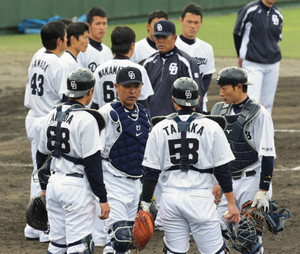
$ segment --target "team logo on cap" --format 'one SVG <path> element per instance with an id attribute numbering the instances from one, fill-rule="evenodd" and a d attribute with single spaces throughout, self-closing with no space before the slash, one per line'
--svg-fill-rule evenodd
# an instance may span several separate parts
<path id="1" fill-rule="evenodd" d="M 157 24 L 157 29 L 158 31 L 162 31 L 163 28 L 161 24 Z"/>
<path id="2" fill-rule="evenodd" d="M 71 85 L 72 90 L 76 90 L 77 89 L 77 85 L 75 81 L 73 81 L 75 80 L 71 81 L 70 85 Z"/>
<path id="3" fill-rule="evenodd" d="M 133 71 L 129 71 L 128 73 L 128 77 L 131 79 L 135 79 L 135 73 Z"/>
<path id="4" fill-rule="evenodd" d="M 191 99 L 192 98 L 192 94 L 190 90 L 186 90 L 185 93 L 186 100 L 187 99 Z"/>

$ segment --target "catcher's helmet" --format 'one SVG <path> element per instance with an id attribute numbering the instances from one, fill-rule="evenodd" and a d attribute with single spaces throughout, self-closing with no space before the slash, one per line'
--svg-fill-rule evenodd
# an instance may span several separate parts
<path id="1" fill-rule="evenodd" d="M 192 107 L 196 106 L 197 105 L 199 101 L 198 96 L 199 96 L 198 87 L 197 83 L 192 79 L 188 77 L 181 77 L 176 80 L 173 84 L 171 91 L 173 97 L 176 103 L 181 106 Z"/>
<path id="2" fill-rule="evenodd" d="M 218 85 L 236 85 L 240 83 L 244 85 L 252 85 L 252 83 L 248 82 L 248 76 L 246 71 L 240 68 L 236 67 L 228 67 L 224 68 L 218 73 L 217 78 L 216 80 Z"/>
<path id="3" fill-rule="evenodd" d="M 72 98 L 78 98 L 84 96 L 95 84 L 95 78 L 92 72 L 88 69 L 83 68 L 79 68 L 71 73 L 68 77 L 67 80 L 67 89 L 65 93 L 66 96 Z"/>

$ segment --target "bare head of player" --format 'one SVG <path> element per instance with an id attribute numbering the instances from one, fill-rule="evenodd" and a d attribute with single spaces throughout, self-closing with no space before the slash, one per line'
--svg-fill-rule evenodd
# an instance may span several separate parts
<path id="1" fill-rule="evenodd" d="M 103 8 L 99 7 L 92 7 L 87 14 L 87 23 L 89 24 L 89 28 L 90 38 L 95 41 L 99 42 L 103 42 L 102 41 L 106 33 L 108 24 L 107 21 L 107 14 Z"/>
<path id="2" fill-rule="evenodd" d="M 252 84 L 248 82 L 248 78 L 247 73 L 246 71 L 240 68 L 236 67 L 226 67 L 219 72 L 216 81 L 220 88 L 220 95 L 223 99 L 225 103 L 230 104 L 230 103 L 237 104 L 238 104 L 244 101 L 247 97 L 247 86 Z"/>
<path id="3" fill-rule="evenodd" d="M 180 22 L 182 26 L 182 34 L 185 38 L 190 39 L 195 39 L 199 29 L 201 26 L 203 21 L 202 20 L 202 8 L 198 5 L 194 3 L 192 3 L 187 5 L 183 11 L 181 16 L 180 18 Z"/>
<path id="4" fill-rule="evenodd" d="M 140 95 L 143 83 L 142 80 L 142 76 L 141 72 L 138 68 L 132 67 L 125 67 L 120 70 L 117 74 L 115 87 L 117 91 L 119 100 L 125 107 L 129 109 L 133 109 L 135 104 L 138 99 Z"/>

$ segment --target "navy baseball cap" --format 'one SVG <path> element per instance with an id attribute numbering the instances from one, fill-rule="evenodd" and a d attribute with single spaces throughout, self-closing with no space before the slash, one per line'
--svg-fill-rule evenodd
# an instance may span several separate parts
<path id="1" fill-rule="evenodd" d="M 116 79 L 116 83 L 120 85 L 122 85 L 134 83 L 143 84 L 141 71 L 137 68 L 128 66 L 129 67 L 122 68 L 117 74 Z"/>
<path id="2" fill-rule="evenodd" d="M 154 31 L 153 36 L 166 36 L 166 37 L 172 34 L 176 34 L 176 30 L 175 26 L 173 22 L 168 20 L 159 20 L 161 21 L 157 21 L 154 25 Z"/>

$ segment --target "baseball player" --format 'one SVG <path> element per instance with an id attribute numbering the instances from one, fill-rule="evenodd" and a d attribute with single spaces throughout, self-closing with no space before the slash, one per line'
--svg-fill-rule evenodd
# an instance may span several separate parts
<path id="1" fill-rule="evenodd" d="M 87 22 L 89 26 L 89 44 L 87 50 L 83 53 L 84 52 L 79 53 L 78 58 L 79 64 L 80 62 L 81 67 L 88 68 L 93 72 L 95 71 L 98 66 L 108 60 L 112 59 L 113 57 L 111 50 L 105 45 L 102 42 L 107 30 L 107 14 L 103 8 L 99 7 L 92 7 L 87 14 Z"/>
<path id="2" fill-rule="evenodd" d="M 199 69 L 194 59 L 184 52 L 180 50 L 174 45 L 177 37 L 174 23 L 168 20 L 160 20 L 155 23 L 154 28 L 154 34 L 153 34 L 158 52 L 155 53 L 144 62 L 144 66 L 147 71 L 149 77 L 155 94 L 148 99 L 151 116 L 167 115 L 175 111 L 171 98 L 170 93 L 173 82 L 180 77 L 189 77 L 194 79 L 199 86 L 200 96 L 204 95 L 204 90 L 199 72 Z M 197 106 L 197 110 L 202 111 L 202 101 Z M 162 107 L 162 102 L 164 106 Z"/>
<path id="3" fill-rule="evenodd" d="M 249 80 L 255 85 L 249 87 L 248 91 L 250 98 L 258 100 L 267 110 L 271 114 L 278 81 L 281 56 L 281 52 L 278 43 L 282 38 L 283 17 L 280 11 L 274 6 L 275 0 L 260 0 L 249 3 L 238 12 L 238 16 L 235 25 L 233 33 L 234 37 L 235 46 L 238 58 L 238 66 L 246 70 L 249 76 Z"/>
<path id="4" fill-rule="evenodd" d="M 105 105 L 98 110 L 104 117 L 107 125 L 101 134 L 101 143 L 103 147 L 102 154 L 102 162 L 104 179 L 108 194 L 108 199 L 111 209 L 110 217 L 104 221 L 106 232 L 109 232 L 114 223 L 123 220 L 130 221 L 134 221 L 137 212 L 141 187 L 141 183 L 139 179 L 143 176 L 143 171 L 142 163 L 146 141 L 147 140 L 150 126 L 150 120 L 148 111 L 140 104 L 136 103 L 140 95 L 143 83 L 142 74 L 139 68 L 129 66 L 121 69 L 117 74 L 115 87 L 118 94 L 118 99 Z M 112 233 L 107 233 L 107 244 L 102 253 L 115 253 L 111 244 Z M 126 235 L 125 234 L 123 240 L 126 241 Z M 118 250 L 114 250 L 119 254 Z"/>
<path id="5" fill-rule="evenodd" d="M 275 157 L 274 134 L 274 129 L 272 120 L 270 115 L 264 107 L 254 100 L 248 97 L 247 88 L 252 84 L 248 81 L 247 74 L 243 69 L 235 67 L 228 67 L 221 70 L 217 77 L 217 83 L 220 87 L 220 95 L 224 101 L 217 104 L 212 109 L 211 114 L 216 115 L 222 115 L 226 117 L 228 123 L 225 132 L 236 160 L 230 162 L 229 165 L 233 179 L 233 188 L 235 195 L 235 201 L 238 208 L 241 209 L 241 205 L 249 200 L 253 200 L 252 206 L 256 206 L 266 211 L 268 210 L 269 202 L 272 195 L 271 181 L 273 172 L 273 161 Z M 218 207 L 219 220 L 222 222 L 222 217 L 226 209 L 227 202 L 223 196 Z M 258 253 L 264 253 L 262 247 Z M 259 235 L 260 243 L 263 241 Z M 218 190 L 214 194 L 219 195 Z M 223 226 L 224 232 L 226 236 L 226 231 Z"/>
<path id="6" fill-rule="evenodd" d="M 56 104 L 60 102 L 63 96 L 60 87 L 63 74 L 62 65 L 59 58 L 60 54 L 66 49 L 67 37 L 65 26 L 62 22 L 58 21 L 46 23 L 46 25 L 41 28 L 41 40 L 46 50 L 35 55 L 30 64 L 28 71 L 28 81 L 26 85 L 24 100 L 24 106 L 29 109 L 25 123 L 27 136 L 31 143 L 31 147 L 33 166 L 33 175 L 36 171 L 36 152 L 40 137 L 40 131 L 46 116 Z M 48 241 L 48 236 L 26 225 L 24 232 L 26 238 L 40 238 L 40 242 Z M 30 194 L 31 198 L 39 195 L 41 190 L 38 182 L 31 178 L 31 187 Z"/>
<path id="7" fill-rule="evenodd" d="M 57 20 L 60 21 L 64 23 L 65 27 L 66 28 L 68 28 L 66 27 L 74 21 L 71 20 L 66 18 L 62 18 L 62 19 Z M 36 54 L 43 53 L 47 50 L 45 49 L 47 48 L 43 47 L 41 48 L 34 54 L 33 58 L 34 58 L 38 55 Z"/>
<path id="8" fill-rule="evenodd" d="M 215 66 L 213 49 L 211 45 L 196 37 L 200 27 L 202 26 L 203 20 L 202 8 L 198 5 L 194 3 L 189 3 L 185 8 L 182 13 L 180 18 L 180 22 L 182 26 L 182 35 L 178 36 L 175 45 L 181 50 L 185 52 L 194 58 L 199 68 L 200 73 L 205 91 L 205 95 L 203 101 L 203 111 L 207 111 L 206 103 L 208 102 L 207 96 L 207 92 L 211 81 L 212 75 L 215 71 Z"/>
<path id="9" fill-rule="evenodd" d="M 127 66 L 131 66 L 139 69 L 142 73 L 143 85 L 140 97 L 139 98 L 139 103 L 143 104 L 147 109 L 148 107 L 147 98 L 153 94 L 153 90 L 147 73 L 145 69 L 140 65 L 132 62 L 129 59 L 132 55 L 134 51 L 135 39 L 135 35 L 134 31 L 130 28 L 125 26 L 118 26 L 112 31 L 111 38 L 112 50 L 115 56 L 113 60 L 110 60 L 102 64 L 98 67 L 94 73 L 96 78 L 95 91 L 92 102 L 92 108 L 98 109 L 106 103 L 112 102 L 117 96 L 114 84 L 116 81 L 116 76 L 118 71 L 122 68 Z"/>
<path id="10" fill-rule="evenodd" d="M 69 99 L 65 104 L 61 104 L 52 110 L 46 118 L 45 123 L 41 132 L 41 137 L 36 158 L 38 167 L 42 166 L 50 153 L 52 157 L 51 166 L 51 175 L 46 185 L 43 181 L 41 184 L 42 191 L 41 195 L 46 197 L 46 205 L 50 227 L 49 237 L 50 241 L 47 253 L 52 254 L 77 253 L 94 254 L 94 248 L 91 234 L 94 226 L 98 197 L 100 201 L 101 212 L 100 219 L 107 219 L 110 211 L 107 199 L 105 186 L 103 182 L 100 147 L 101 143 L 100 138 L 100 132 L 103 128 L 105 124 L 103 117 L 97 111 L 86 108 L 92 98 L 95 81 L 93 74 L 87 69 L 77 69 L 69 75 L 67 82 L 67 90 L 65 93 Z"/>
<path id="11" fill-rule="evenodd" d="M 228 201 L 229 214 L 227 219 L 232 222 L 239 222 L 240 218 L 238 209 L 235 205 L 232 189 L 232 181 L 228 164 L 234 158 L 222 129 L 219 124 L 201 114 L 195 112 L 195 107 L 199 101 L 198 84 L 192 79 L 187 77 L 177 78 L 172 87 L 172 100 L 177 112 L 164 117 L 153 118 L 152 122 L 156 123 L 149 136 L 146 147 L 143 163 L 145 168 L 141 206 L 143 210 L 148 210 L 158 176 L 162 181 L 162 191 L 160 205 L 160 211 L 164 229 L 164 253 L 187 253 L 189 246 L 189 238 L 191 232 L 200 252 L 204 254 L 219 253 L 224 253 L 225 246 L 223 241 L 212 190 L 216 176 Z"/>
<path id="12" fill-rule="evenodd" d="M 154 29 L 154 25 L 157 21 L 161 20 L 165 20 L 169 19 L 167 13 L 161 10 L 157 10 L 152 12 L 151 12 L 148 17 L 147 29 L 148 33 L 148 37 L 141 40 L 135 43 L 135 47 L 134 52 L 130 59 L 130 60 L 134 62 L 142 65 L 144 61 L 154 53 L 158 51 L 157 50 L 155 42 L 153 37 Z"/>
<path id="13" fill-rule="evenodd" d="M 63 54 L 61 57 L 61 61 L 63 66 L 64 74 L 64 80 L 63 78 L 61 87 L 62 91 L 66 91 L 67 77 L 68 77 L 70 73 L 79 68 L 80 68 L 80 65 L 77 60 L 77 57 L 80 52 L 85 52 L 88 46 L 89 40 L 89 28 L 87 23 L 83 22 L 75 22 L 67 26 L 67 49 Z"/>

